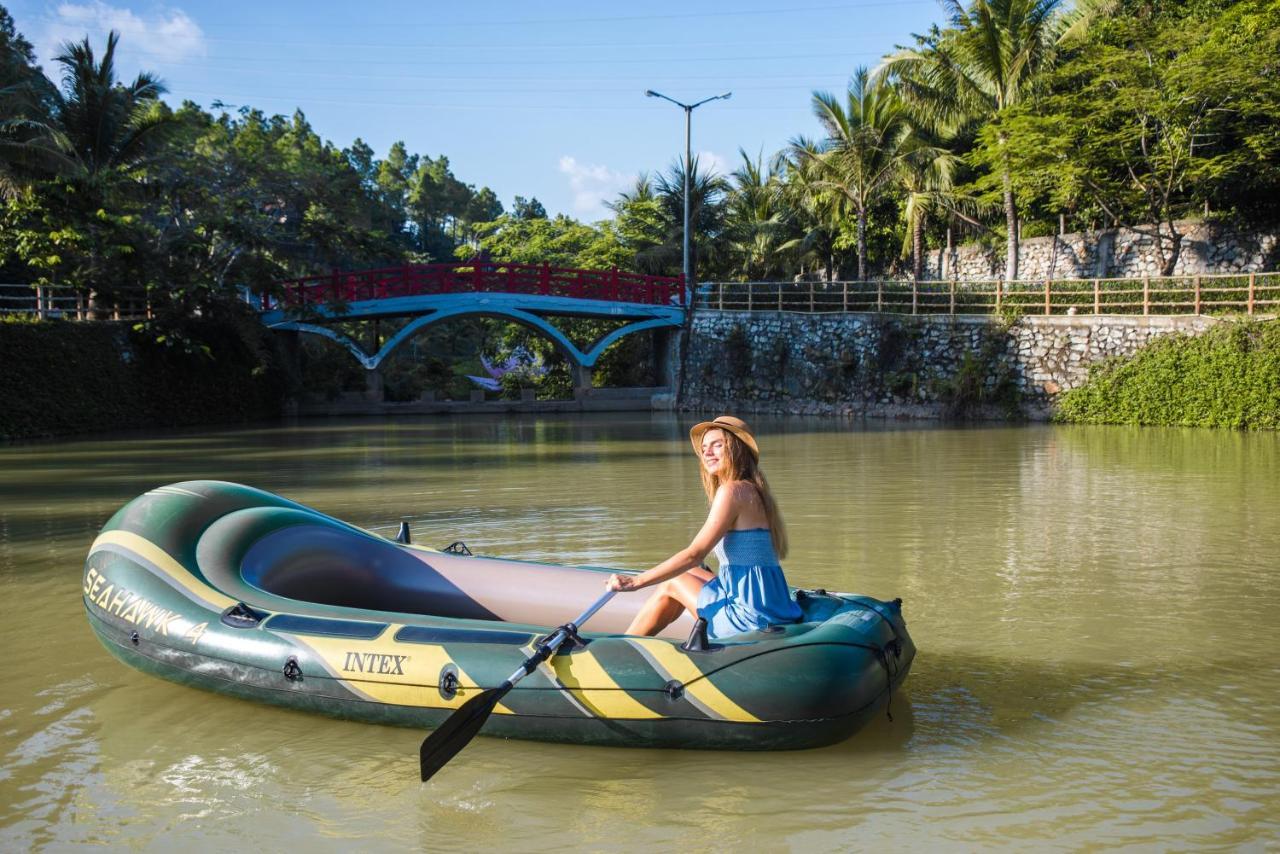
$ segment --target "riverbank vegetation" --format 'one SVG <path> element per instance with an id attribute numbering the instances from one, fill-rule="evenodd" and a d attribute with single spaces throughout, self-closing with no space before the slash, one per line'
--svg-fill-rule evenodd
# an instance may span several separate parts
<path id="1" fill-rule="evenodd" d="M 1280 223 L 1280 6 L 1270 0 L 947 0 L 947 22 L 890 51 L 874 67 L 852 69 L 847 91 L 811 93 L 818 134 L 797 133 L 786 147 L 770 154 L 741 152 L 736 168 L 720 176 L 697 162 L 643 175 L 611 202 L 612 218 L 591 224 L 547 212 L 537 199 L 517 196 L 507 208 L 491 189 L 454 174 L 446 153 L 428 156 L 399 141 L 381 155 L 358 137 L 345 147 L 321 138 L 300 110 L 284 117 L 249 106 L 165 102 L 164 82 L 150 73 L 121 81 L 114 68 L 118 37 L 66 43 L 50 69 L 38 68 L 32 47 L 0 6 L 0 281 L 74 289 L 97 307 L 143 292 L 152 320 L 131 329 L 165 351 L 189 355 L 210 351 L 192 317 L 214 315 L 285 278 L 343 269 L 474 258 L 667 274 L 680 273 L 684 186 L 692 198 L 693 262 L 700 279 L 737 280 L 922 274 L 925 250 L 968 240 L 1003 251 L 1006 277 L 1016 278 L 1021 238 L 1128 223 L 1148 232 L 1166 272 L 1173 270 L 1183 241 L 1179 221 L 1205 216 L 1248 226 Z M 517 327 L 484 321 L 434 335 L 451 339 L 418 360 L 389 365 L 391 393 L 411 397 L 425 389 L 461 395 L 481 355 L 498 358 L 521 347 L 556 361 L 552 344 Z M 596 377 L 653 360 L 625 338 Z M 567 366 L 552 364 L 543 394 L 567 385 Z M 584 321 L 569 334 L 590 336 Z"/>
<path id="2" fill-rule="evenodd" d="M 1245 429 L 1280 429 L 1280 320 L 1261 322 L 1224 322 L 1199 335 L 1175 335 L 1155 340 L 1130 358 L 1109 361 L 1094 367 L 1085 386 L 1065 392 L 1058 401 L 1056 416 L 1059 421 L 1079 423 L 1214 427 Z"/>
<path id="3" fill-rule="evenodd" d="M 696 163 L 690 177 L 698 270 L 701 278 L 762 279 L 817 272 L 862 278 L 889 270 L 920 273 L 922 251 L 945 243 L 947 233 L 1005 246 L 1008 278 L 1014 278 L 1020 237 L 1119 224 L 1147 224 L 1168 270 L 1180 251 L 1179 219 L 1203 215 L 1270 224 L 1280 220 L 1280 8 L 1266 0 L 973 0 L 969 5 L 947 2 L 948 22 L 891 51 L 872 69 L 853 69 L 847 92 L 814 92 L 810 101 L 821 131 L 769 155 L 742 152 L 736 169 L 718 176 Z M 320 138 L 302 113 L 272 116 L 252 106 L 166 104 L 164 82 L 149 73 L 125 82 L 115 75 L 116 34 L 103 45 L 67 43 L 49 72 L 37 67 L 31 46 L 0 7 L 0 248 L 8 281 L 73 285 L 104 293 L 126 285 L 150 288 L 155 302 L 186 312 L 193 303 L 294 276 L 358 267 L 471 258 L 478 250 L 497 260 L 679 274 L 684 177 L 682 165 L 644 176 L 612 202 L 613 218 L 594 225 L 547 213 L 538 200 L 517 197 L 508 210 L 491 190 L 454 176 L 447 155 L 426 156 L 398 141 L 381 157 L 359 138 L 344 148 Z"/>
<path id="4" fill-rule="evenodd" d="M 0 388 L 0 440 L 168 426 L 247 422 L 279 418 L 286 399 L 297 390 L 298 379 L 291 373 L 290 361 L 280 348 L 283 341 L 246 313 L 188 320 L 185 334 L 205 343 L 200 352 L 174 351 L 126 321 L 82 324 L 0 318 L 0 363 L 5 366 Z"/>

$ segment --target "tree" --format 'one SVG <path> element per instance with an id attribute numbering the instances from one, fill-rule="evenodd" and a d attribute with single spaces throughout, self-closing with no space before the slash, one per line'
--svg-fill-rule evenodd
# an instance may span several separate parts
<path id="1" fill-rule="evenodd" d="M 836 190 L 822 177 L 821 148 L 818 143 L 804 137 L 796 137 L 777 159 L 783 202 L 790 214 L 785 221 L 789 237 L 778 249 L 799 260 L 802 275 L 811 262 L 814 268 L 825 268 L 828 282 L 835 279 L 837 264 L 837 251 L 841 244 L 844 226 L 848 219 L 848 201 L 846 196 Z"/>
<path id="2" fill-rule="evenodd" d="M 889 78 L 906 103 L 935 125 L 957 129 L 965 125 L 997 121 L 1032 94 L 1041 74 L 1052 66 L 1063 21 L 1055 15 L 1062 0 L 973 0 L 968 10 L 957 0 L 942 0 L 950 15 L 950 29 L 933 28 L 926 36 L 918 36 L 915 48 L 902 48 L 885 59 L 876 75 Z M 1007 237 L 1006 280 L 1018 278 L 1018 209 L 1008 163 L 997 157 L 995 168 L 1004 209 Z M 997 125 L 995 140 L 997 155 L 1010 143 L 1009 128 Z"/>
<path id="3" fill-rule="evenodd" d="M 643 173 L 637 177 L 631 190 L 622 192 L 617 199 L 606 205 L 615 215 L 614 220 L 604 225 L 613 231 L 618 242 L 626 253 L 627 264 L 639 272 L 655 275 L 667 273 L 672 262 L 668 240 L 673 230 L 668 208 L 664 206 L 647 174 Z M 678 270 L 680 262 L 677 254 L 674 262 Z"/>
<path id="4" fill-rule="evenodd" d="M 712 172 L 700 169 L 700 159 L 694 156 L 688 178 L 690 190 L 689 214 L 690 242 L 690 266 L 695 280 L 701 275 L 718 271 L 720 246 L 718 242 L 723 226 L 725 193 L 728 185 L 722 177 Z M 662 269 L 669 275 L 678 275 L 682 267 L 684 211 L 685 164 L 677 160 L 666 172 L 658 176 L 654 188 L 668 230 L 662 245 L 651 250 L 653 257 L 662 259 Z"/>
<path id="5" fill-rule="evenodd" d="M 983 129 L 975 155 L 987 163 L 1007 163 L 1014 187 L 1047 194 L 1061 209 L 1079 200 L 1096 206 L 1113 222 L 1126 222 L 1152 239 L 1162 276 L 1174 273 L 1183 241 L 1177 220 L 1211 202 L 1223 210 L 1249 203 L 1251 196 L 1265 207 L 1280 179 L 1280 8 L 1262 2 L 1236 3 L 1223 12 L 1194 16 L 1142 12 L 1119 16 L 1097 24 L 1076 56 L 1062 66 L 1049 82 L 1050 92 L 1039 104 L 1010 110 L 1000 121 Z"/>
<path id="6" fill-rule="evenodd" d="M 146 187 L 141 181 L 143 169 L 158 150 L 173 120 L 158 100 L 165 88 L 156 76 L 141 72 L 131 84 L 121 84 L 115 76 L 114 55 L 120 35 L 112 30 L 100 62 L 87 38 L 78 43 L 65 43 L 55 61 L 63 70 L 62 89 L 47 88 L 48 113 L 37 118 L 32 107 L 20 137 L 4 140 L 5 161 L 22 163 L 49 181 L 46 191 L 10 203 L 5 215 L 5 251 L 14 253 L 45 274 L 43 281 L 69 281 L 97 292 L 111 286 L 116 263 L 135 254 L 140 241 L 134 212 Z M 24 95 L 28 100 L 37 88 L 29 85 Z"/>
<path id="7" fill-rule="evenodd" d="M 900 170 L 904 144 L 911 130 L 905 105 L 891 86 L 882 79 L 872 79 L 864 66 L 856 71 L 843 104 L 828 92 L 813 92 L 813 110 L 828 136 L 819 145 L 815 160 L 820 184 L 839 193 L 847 200 L 857 220 L 858 280 L 865 281 L 867 277 L 867 236 L 868 216 L 875 203 L 888 192 Z M 808 149 L 800 148 L 794 152 L 799 156 L 811 156 Z"/>
<path id="8" fill-rule="evenodd" d="M 32 165 L 38 165 L 39 159 L 27 144 L 47 129 L 49 116 L 53 106 L 54 88 L 36 65 L 33 46 L 15 29 L 11 15 L 0 5 L 0 198 L 15 197 L 20 186 L 33 177 Z"/>
<path id="9" fill-rule="evenodd" d="M 729 175 L 723 238 L 733 272 L 747 280 L 763 279 L 780 273 L 784 255 L 781 248 L 787 239 L 780 183 L 776 171 L 764 165 L 762 154 L 753 160 L 744 150 L 739 149 L 740 165 Z"/>
<path id="10" fill-rule="evenodd" d="M 513 215 L 515 219 L 522 220 L 547 219 L 547 213 L 544 207 L 536 198 L 527 199 L 518 195 L 514 197 L 513 208 Z"/>

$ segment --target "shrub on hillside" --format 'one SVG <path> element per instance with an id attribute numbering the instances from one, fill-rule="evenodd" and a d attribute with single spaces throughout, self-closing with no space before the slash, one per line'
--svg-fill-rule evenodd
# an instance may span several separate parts
<path id="1" fill-rule="evenodd" d="M 1113 359 L 1095 366 L 1085 384 L 1060 396 L 1055 415 L 1056 420 L 1079 423 L 1219 427 L 1243 429 L 1280 429 L 1280 320 L 1257 322 L 1223 323 L 1198 336 L 1176 335 L 1155 340 L 1129 359 Z"/>

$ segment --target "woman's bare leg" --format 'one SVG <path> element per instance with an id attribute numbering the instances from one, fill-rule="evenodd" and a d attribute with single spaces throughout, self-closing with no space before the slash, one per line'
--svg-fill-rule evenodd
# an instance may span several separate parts
<path id="1" fill-rule="evenodd" d="M 627 634 L 653 636 L 677 619 L 686 609 L 692 614 L 696 613 L 697 598 L 703 586 L 713 577 L 710 572 L 699 567 L 690 570 L 659 585 L 655 592 L 644 604 L 627 630 Z"/>

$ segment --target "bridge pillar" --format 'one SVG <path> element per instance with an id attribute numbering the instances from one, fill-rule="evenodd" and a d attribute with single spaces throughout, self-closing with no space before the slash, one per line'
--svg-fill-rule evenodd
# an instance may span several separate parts
<path id="1" fill-rule="evenodd" d="M 654 377 L 658 385 L 674 389 L 677 382 L 678 354 L 678 339 L 681 333 L 679 329 L 668 329 L 655 329 L 653 342 L 654 366 Z"/>
<path id="2" fill-rule="evenodd" d="M 574 399 L 579 400 L 587 396 L 592 388 L 592 380 L 593 368 L 581 365 L 575 363 L 571 363 L 572 367 L 573 389 Z"/>
<path id="3" fill-rule="evenodd" d="M 384 382 L 380 369 L 376 368 L 365 371 L 365 400 L 373 402 L 382 402 L 384 399 Z"/>

